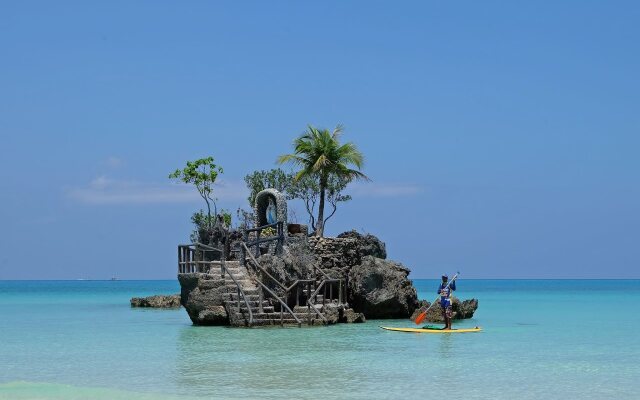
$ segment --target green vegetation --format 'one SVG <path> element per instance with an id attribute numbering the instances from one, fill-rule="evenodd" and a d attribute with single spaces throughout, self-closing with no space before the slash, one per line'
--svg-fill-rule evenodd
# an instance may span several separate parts
<path id="1" fill-rule="evenodd" d="M 223 208 L 218 216 L 213 216 L 206 214 L 202 209 L 194 213 L 191 218 L 191 222 L 194 224 L 195 228 L 190 237 L 192 243 L 197 242 L 208 244 L 212 244 L 220 233 L 214 232 L 215 230 L 211 228 L 218 225 L 219 221 L 223 223 L 223 227 L 230 227 L 232 222 L 232 216 L 230 212 L 224 209 Z"/>
<path id="2" fill-rule="evenodd" d="M 267 188 L 275 188 L 284 194 L 287 200 L 291 200 L 298 199 L 302 201 L 308 216 L 311 229 L 315 232 L 317 228 L 316 217 L 318 201 L 320 195 L 319 182 L 316 176 L 304 176 L 296 180 L 294 173 L 287 173 L 280 168 L 267 171 L 256 171 L 244 177 L 244 179 L 250 194 L 248 199 L 250 204 L 254 204 L 256 195 L 261 191 Z M 352 199 L 350 195 L 346 195 L 342 193 L 348 184 L 347 180 L 333 176 L 327 180 L 326 193 L 326 201 L 332 208 L 328 216 L 323 220 L 324 225 L 337 211 L 338 203 L 348 201 Z M 246 220 L 253 219 L 253 215 L 243 210 L 238 210 L 238 218 Z"/>
<path id="3" fill-rule="evenodd" d="M 368 180 L 367 176 L 360 172 L 363 165 L 363 155 L 352 142 L 340 143 L 342 127 L 338 125 L 333 131 L 316 128 L 310 125 L 307 130 L 294 141 L 294 153 L 280 156 L 277 161 L 280 164 L 290 163 L 300 169 L 295 173 L 287 172 L 279 168 L 268 170 L 259 170 L 245 176 L 244 180 L 250 192 L 248 200 L 252 206 L 258 193 L 267 188 L 274 188 L 283 193 L 287 200 L 300 199 L 303 203 L 308 215 L 311 228 L 317 236 L 323 236 L 326 223 L 336 212 L 339 203 L 350 201 L 352 196 L 343 193 L 349 183 L 356 179 Z M 192 161 L 187 161 L 185 169 L 176 169 L 168 178 L 194 185 L 207 206 L 206 213 L 201 209 L 190 217 L 196 229 L 191 236 L 192 240 L 204 243 L 215 242 L 231 225 L 232 214 L 222 209 L 219 215 L 213 192 L 213 187 L 219 174 L 223 173 L 223 169 L 215 164 L 213 156 Z M 252 212 L 238 208 L 237 215 L 241 228 L 251 228 L 254 216 Z"/>
<path id="4" fill-rule="evenodd" d="M 223 169 L 214 163 L 214 157 L 209 157 L 187 162 L 186 167 L 181 170 L 177 169 L 168 177 L 187 184 L 193 184 L 206 203 L 207 207 L 207 215 L 205 220 L 210 230 L 215 222 L 211 213 L 211 202 L 214 206 L 214 216 L 217 216 L 217 208 L 215 200 L 212 196 L 213 186 L 219 174 L 223 173 Z"/>
<path id="5" fill-rule="evenodd" d="M 261 191 L 268 188 L 273 188 L 283 193 L 288 193 L 288 190 L 292 184 L 293 180 L 293 174 L 287 173 L 281 169 L 272 169 L 268 171 L 263 170 L 254 172 L 245 176 L 244 180 L 250 192 L 248 199 L 250 205 L 254 205 L 257 194 Z"/>
<path id="6" fill-rule="evenodd" d="M 317 177 L 311 176 L 304 176 L 299 179 L 293 180 L 292 185 L 288 188 L 287 195 L 289 199 L 300 199 L 304 203 L 311 227 L 314 232 L 317 232 L 316 208 L 320 195 L 320 189 Z M 331 205 L 332 209 L 328 216 L 323 220 L 323 227 L 326 226 L 326 222 L 334 215 L 337 209 L 338 203 L 352 200 L 351 195 L 345 195 L 341 192 L 346 188 L 348 181 L 344 179 L 334 176 L 330 176 L 326 185 L 326 201 Z"/>
<path id="7" fill-rule="evenodd" d="M 283 155 L 278 158 L 278 164 L 290 163 L 300 168 L 294 178 L 294 183 L 306 178 L 311 178 L 305 190 L 310 190 L 319 194 L 318 203 L 318 211 L 315 230 L 316 235 L 323 236 L 325 220 L 324 214 L 328 191 L 331 197 L 331 185 L 333 185 L 334 207 L 338 200 L 335 194 L 340 192 L 352 181 L 356 179 L 369 180 L 360 170 L 362 168 L 364 159 L 362 154 L 352 142 L 341 144 L 339 140 L 343 128 L 339 125 L 332 131 L 316 128 L 310 125 L 305 133 L 294 140 L 294 153 Z M 309 185 L 318 183 L 317 191 Z M 344 202 L 346 197 L 341 197 Z M 355 165 L 356 169 L 350 167 Z"/>

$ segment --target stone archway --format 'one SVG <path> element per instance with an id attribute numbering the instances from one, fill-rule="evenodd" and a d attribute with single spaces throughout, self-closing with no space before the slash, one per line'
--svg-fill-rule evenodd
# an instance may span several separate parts
<path id="1" fill-rule="evenodd" d="M 277 222 L 282 222 L 285 234 L 286 236 L 287 228 L 287 203 L 283 194 L 275 189 L 270 188 L 262 191 L 257 194 L 254 206 L 255 226 L 259 227 L 271 224 Z"/>

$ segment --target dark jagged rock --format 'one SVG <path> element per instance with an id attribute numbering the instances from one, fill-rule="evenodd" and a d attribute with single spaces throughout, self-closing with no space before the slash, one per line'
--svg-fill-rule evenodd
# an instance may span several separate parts
<path id="1" fill-rule="evenodd" d="M 279 282 L 288 287 L 298 279 L 305 279 L 313 275 L 314 265 L 317 265 L 317 260 L 310 251 L 306 243 L 296 242 L 288 246 L 285 246 L 282 254 L 278 256 L 267 254 L 260 256 L 257 260 L 262 267 L 274 278 Z M 279 296 L 284 297 L 285 293 L 281 286 L 263 272 L 259 270 L 254 270 L 258 278 Z"/>
<path id="2" fill-rule="evenodd" d="M 223 283 L 215 279 L 214 275 L 198 273 L 189 273 L 185 274 L 179 274 L 178 277 L 181 287 L 181 292 L 180 301 L 187 311 L 190 318 L 195 325 L 229 325 L 229 318 L 224 308 L 224 303 L 223 296 L 224 292 Z"/>
<path id="3" fill-rule="evenodd" d="M 355 311 L 363 313 L 366 318 L 378 319 L 387 318 L 408 318 L 418 305 L 417 293 L 408 277 L 410 270 L 398 263 L 369 256 L 362 257 L 362 263 L 351 268 L 349 272 L 349 303 Z"/>
<path id="4" fill-rule="evenodd" d="M 366 318 L 365 318 L 364 314 L 355 312 L 354 310 L 349 308 L 344 310 L 340 318 L 339 322 L 346 323 L 362 323 L 366 322 Z"/>
<path id="5" fill-rule="evenodd" d="M 174 295 L 157 295 L 140 298 L 135 297 L 130 300 L 131 307 L 156 308 L 179 308 L 181 304 L 180 303 L 180 297 L 179 293 Z"/>
<path id="6" fill-rule="evenodd" d="M 478 299 L 469 299 L 461 302 L 458 298 L 452 296 L 452 313 L 453 311 L 452 319 L 455 320 L 472 318 L 478 307 Z M 442 309 L 439 302 L 428 310 L 425 321 L 441 323 L 445 321 L 442 314 Z M 411 316 L 411 320 L 414 322 L 418 315 L 427 310 L 430 304 L 429 302 L 422 300 L 424 301 L 420 301 L 419 308 L 416 309 Z"/>
<path id="7" fill-rule="evenodd" d="M 356 240 L 356 246 L 361 257 L 367 256 L 369 255 L 378 258 L 385 259 L 387 258 L 386 247 L 385 243 L 375 236 L 370 234 L 363 235 L 354 230 L 339 234 L 336 238 L 348 238 Z"/>
<path id="8" fill-rule="evenodd" d="M 459 319 L 465 319 L 472 318 L 474 314 L 478 307 L 478 299 L 468 299 L 463 301 L 462 301 L 457 311 Z"/>

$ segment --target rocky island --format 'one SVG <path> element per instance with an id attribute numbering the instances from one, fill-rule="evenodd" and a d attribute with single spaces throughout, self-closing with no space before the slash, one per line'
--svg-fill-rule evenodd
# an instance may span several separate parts
<path id="1" fill-rule="evenodd" d="M 349 231 L 334 237 L 309 237 L 307 225 L 286 223 L 286 200 L 276 189 L 267 189 L 257 194 L 254 211 L 256 228 L 231 233 L 220 227 L 218 246 L 197 243 L 179 246 L 179 280 L 181 287 L 180 301 L 195 325 L 267 326 L 272 325 L 317 325 L 347 322 L 363 322 L 368 319 L 408 318 L 424 304 L 419 302 L 416 290 L 408 276 L 411 271 L 401 264 L 387 259 L 385 244 L 373 235 Z M 477 300 L 454 303 L 457 318 L 470 318 L 477 307 Z M 438 321 L 439 307 L 433 307 L 428 320 Z M 267 218 L 268 212 L 275 216 L 276 222 L 269 224 Z"/>

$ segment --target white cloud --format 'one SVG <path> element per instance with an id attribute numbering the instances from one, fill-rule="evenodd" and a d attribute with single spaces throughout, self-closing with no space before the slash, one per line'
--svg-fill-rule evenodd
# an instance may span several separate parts
<path id="1" fill-rule="evenodd" d="M 103 175 L 95 178 L 85 186 L 72 188 L 65 193 L 69 198 L 80 203 L 95 205 L 164 204 L 189 203 L 197 203 L 202 201 L 195 188 L 189 185 L 176 183 L 156 183 L 114 179 Z M 423 192 L 424 188 L 418 185 L 405 183 L 384 183 L 371 182 L 367 183 L 356 183 L 348 187 L 348 193 L 358 197 L 407 197 L 416 195 Z M 230 181 L 220 180 L 214 187 L 214 196 L 221 201 L 234 201 L 241 202 L 246 201 L 248 191 L 243 181 Z"/>
<path id="2" fill-rule="evenodd" d="M 424 188 L 416 184 L 402 183 L 384 183 L 370 182 L 368 183 L 356 183 L 348 189 L 349 193 L 355 196 L 364 197 L 404 197 L 413 196 L 423 192 Z"/>
<path id="3" fill-rule="evenodd" d="M 111 179 L 105 176 L 99 176 L 91 181 L 87 186 L 72 189 L 67 192 L 68 197 L 80 203 L 98 205 L 129 204 L 158 204 L 193 203 L 202 201 L 195 188 L 189 185 L 173 183 L 152 183 Z M 243 182 L 228 181 L 221 181 L 215 185 L 214 194 L 218 200 L 227 201 L 244 200 L 247 196 L 247 192 Z"/>
<path id="4" fill-rule="evenodd" d="M 110 156 L 105 160 L 105 164 L 110 168 L 114 168 L 112 169 L 118 168 L 124 165 L 124 161 L 120 158 L 114 156 Z"/>

